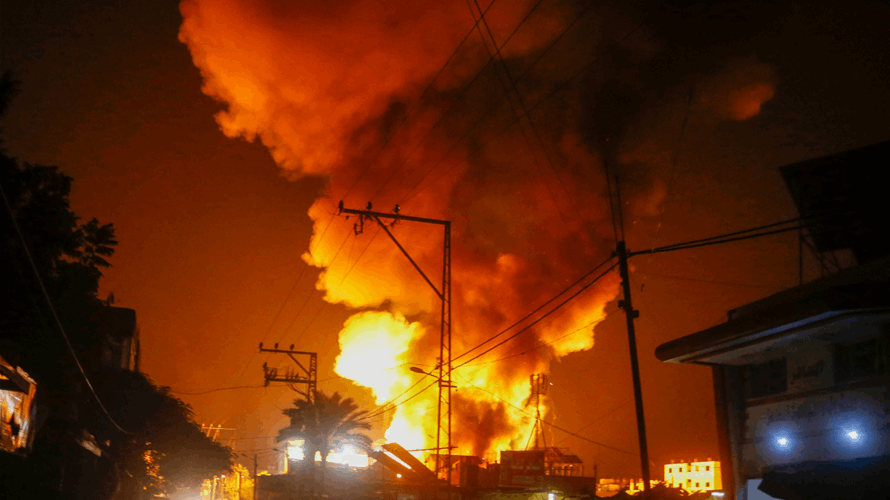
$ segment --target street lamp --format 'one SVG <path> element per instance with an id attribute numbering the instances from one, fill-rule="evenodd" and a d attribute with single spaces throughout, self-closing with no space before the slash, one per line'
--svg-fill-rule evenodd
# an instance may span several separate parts
<path id="1" fill-rule="evenodd" d="M 410 371 L 430 376 L 435 378 L 439 378 L 430 373 L 426 372 L 422 369 L 416 366 L 413 366 L 409 368 Z"/>

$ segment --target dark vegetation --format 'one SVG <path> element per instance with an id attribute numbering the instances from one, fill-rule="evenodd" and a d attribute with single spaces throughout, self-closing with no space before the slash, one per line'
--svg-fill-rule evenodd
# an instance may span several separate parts
<path id="1" fill-rule="evenodd" d="M 100 337 L 100 311 L 113 301 L 98 298 L 100 280 L 117 243 L 113 226 L 94 219 L 83 222 L 71 209 L 69 200 L 73 179 L 54 166 L 32 165 L 8 156 L 0 142 L 0 267 L 0 282 L 5 293 L 0 304 L 0 354 L 10 365 L 22 368 L 37 382 L 34 447 L 11 454 L 0 450 L 0 498 L 66 498 L 125 499 L 200 487 L 201 480 L 230 469 L 234 459 L 231 450 L 206 437 L 194 420 L 191 408 L 140 372 L 110 367 L 96 361 L 95 350 Z M 7 110 L 17 85 L 7 72 L 0 80 L 0 117 Z M 62 327 L 85 371 L 83 376 L 67 346 Z M 78 441 L 94 442 L 100 454 L 88 451 Z M 88 388 L 87 378 L 91 381 L 99 400 Z"/>

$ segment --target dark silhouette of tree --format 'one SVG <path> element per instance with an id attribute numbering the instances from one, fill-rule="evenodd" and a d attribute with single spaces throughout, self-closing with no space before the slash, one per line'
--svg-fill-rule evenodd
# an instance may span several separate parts
<path id="1" fill-rule="evenodd" d="M 201 480 L 230 469 L 234 459 L 231 450 L 207 438 L 193 420 L 193 409 L 141 374 L 127 370 L 103 368 L 89 362 L 99 339 L 98 310 L 111 303 L 98 298 L 99 282 L 117 243 L 113 226 L 92 219 L 84 223 L 70 208 L 69 197 L 73 180 L 55 167 L 23 163 L 6 155 L 0 142 L 0 280 L 5 293 L 0 305 L 0 353 L 9 362 L 24 369 L 39 384 L 34 447 L 27 459 L 0 452 L 0 498 L 61 498 L 60 488 L 80 498 L 145 498 L 145 493 L 159 493 L 200 487 Z M 52 311 L 56 312 L 63 328 L 105 408 L 125 432 L 118 429 L 98 405 L 65 342 Z M 87 452 L 77 443 L 89 432 L 101 451 L 88 475 L 79 469 Z M 17 83 L 7 74 L 0 78 L 0 117 L 7 108 Z"/>
<path id="2" fill-rule="evenodd" d="M 169 495 L 177 491 L 199 489 L 203 480 L 231 470 L 234 456 L 231 450 L 207 437 L 195 421 L 191 407 L 171 394 L 169 387 L 157 387 L 144 374 L 122 370 L 117 370 L 97 379 L 97 389 L 110 413 L 130 433 L 124 435 L 107 425 L 102 425 L 102 416 L 97 411 L 92 418 L 98 424 L 93 427 L 98 441 L 109 440 L 112 444 L 107 450 L 108 457 L 117 465 L 116 478 L 119 482 L 119 490 L 122 497 L 138 497 L 138 491 L 144 488 L 152 495 L 162 493 Z"/>
<path id="3" fill-rule="evenodd" d="M 99 281 L 116 244 L 113 225 L 99 223 L 95 218 L 83 224 L 70 208 L 69 197 L 73 180 L 55 167 L 22 163 L 6 154 L 0 141 L 0 281 L 3 285 L 4 300 L 0 301 L 0 350 L 7 361 L 22 368 L 37 381 L 39 387 L 34 447 L 26 465 L 13 461 L 1 469 L 14 475 L 19 465 L 50 491 L 35 496 L 45 497 L 65 481 L 64 473 L 83 450 L 76 443 L 83 429 L 79 421 L 85 410 L 97 403 L 85 390 L 83 377 L 78 371 L 54 316 L 54 311 L 79 357 L 85 356 L 99 335 L 92 313 L 105 304 L 98 297 Z M 6 112 L 17 84 L 7 73 L 0 80 L 0 112 Z"/>
<path id="4" fill-rule="evenodd" d="M 330 395 L 317 391 L 314 401 L 294 400 L 294 407 L 283 410 L 283 414 L 290 419 L 289 425 L 278 432 L 278 442 L 296 439 L 304 440 L 304 459 L 310 468 L 314 468 L 316 451 L 321 455 L 321 476 L 323 485 L 328 455 L 346 445 L 350 445 L 368 452 L 372 439 L 358 431 L 371 429 L 371 425 L 363 418 L 368 414 L 366 410 L 361 410 L 352 398 L 344 398 L 337 391 Z"/>

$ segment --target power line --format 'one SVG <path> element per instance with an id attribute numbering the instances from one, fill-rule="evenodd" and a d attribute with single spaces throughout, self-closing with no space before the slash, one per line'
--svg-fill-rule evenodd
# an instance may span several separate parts
<path id="1" fill-rule="evenodd" d="M 628 256 L 647 254 L 661 253 L 713 245 L 756 238 L 786 232 L 799 230 L 803 225 L 796 225 L 791 227 L 727 238 L 725 236 L 736 234 L 752 232 L 765 227 L 772 227 L 790 222 L 786 221 L 780 223 L 776 223 L 733 233 L 728 233 L 728 235 L 717 236 L 703 239 L 640 251 L 633 252 L 629 252 Z"/>
<path id="2" fill-rule="evenodd" d="M 490 56 L 488 62 L 479 69 L 476 73 L 451 100 L 452 104 L 448 108 L 431 127 L 424 136 L 412 149 L 406 156 L 405 160 L 400 165 L 375 192 L 371 197 L 372 200 L 376 198 L 383 189 L 407 163 L 411 156 L 426 140 L 431 134 L 447 117 L 451 116 L 455 109 L 455 105 L 469 90 L 490 65 L 494 66 L 494 59 Z M 532 15 L 543 0 L 539 0 L 529 11 L 500 46 L 501 49 L 506 46 L 520 28 Z M 479 21 L 474 18 L 475 22 L 473 27 L 469 31 L 460 44 L 464 43 L 478 26 Z M 488 12 L 494 2 L 493 2 L 485 9 L 484 13 Z"/>
<path id="3" fill-rule="evenodd" d="M 306 297 L 286 329 L 284 329 L 278 338 L 275 343 L 279 342 L 285 338 L 298 319 L 305 308 L 308 304 L 312 297 L 312 293 L 311 292 L 306 295 Z M 330 262 L 332 264 L 342 251 L 347 241 L 349 241 L 350 236 L 355 236 L 351 233 L 347 233 L 344 239 L 331 259 Z M 356 240 L 353 239 L 353 246 Z M 332 215 L 332 222 L 334 217 Z M 266 359 L 268 359 L 268 355 Z"/>
<path id="4" fill-rule="evenodd" d="M 549 93 L 542 97 L 532 106 L 528 110 L 529 114 L 535 110 L 554 96 L 566 89 L 567 85 L 590 69 L 605 54 L 605 50 L 561 83 L 555 86 Z M 457 144 L 469 135 L 469 131 L 461 137 L 453 147 L 447 151 L 439 161 L 433 165 L 414 187 L 404 196 L 400 202 L 402 204 L 428 188 L 451 171 L 453 167 L 444 170 L 423 188 L 418 191 L 415 191 L 432 172 L 435 168 L 445 160 L 455 148 Z M 466 158 L 470 158 L 482 150 L 490 143 L 499 137 L 520 120 L 518 118 L 511 121 L 489 140 L 478 146 L 466 155 Z M 616 46 L 622 43 L 644 26 L 646 19 L 611 46 Z M 500 100 L 471 127 L 470 131 L 491 115 L 491 112 L 503 101 Z M 523 74 L 519 79 L 521 81 Z"/>
<path id="5" fill-rule="evenodd" d="M 507 97 L 502 97 L 486 110 L 452 146 L 436 163 L 432 165 L 410 190 L 404 195 L 399 204 L 403 203 L 436 182 L 443 176 L 452 170 L 450 168 L 445 170 L 424 188 L 419 191 L 415 192 L 418 188 L 427 178 L 451 153 L 478 125 L 493 116 L 494 112 Z M 543 58 L 550 50 L 584 15 L 594 2 L 590 2 L 568 26 L 546 47 L 535 61 L 531 63 L 524 73 L 517 78 L 517 82 L 521 82 L 524 78 Z M 598 61 L 600 56 L 595 58 L 578 72 L 556 87 L 551 93 L 544 97 L 528 110 L 529 113 L 558 92 L 563 87 L 569 82 L 581 74 Z M 519 118 L 509 123 L 490 140 L 478 147 L 469 154 L 467 158 L 480 151 L 490 142 L 500 136 L 514 124 L 518 122 Z M 643 24 L 639 26 L 619 41 L 620 44 Z"/>
<path id="6" fill-rule="evenodd" d="M 453 371 L 484 355 L 518 336 L 538 323 L 579 295 L 616 267 L 619 263 L 615 263 L 591 281 L 582 287 L 576 292 L 536 320 L 500 342 L 455 367 L 452 368 Z"/>
<path id="7" fill-rule="evenodd" d="M 471 352 L 483 346 L 487 343 L 492 341 L 518 325 L 532 316 L 565 293 L 579 284 L 586 279 L 604 265 L 614 258 L 610 257 L 582 276 L 574 282 L 538 307 L 503 330 L 474 347 L 452 359 L 453 362 L 467 355 Z"/>
<path id="8" fill-rule="evenodd" d="M 365 253 L 370 247 L 376 237 L 381 230 L 378 228 L 366 247 L 361 252 L 354 263 L 348 269 L 340 281 L 334 293 L 337 294 L 341 288 L 346 279 Z M 295 337 L 294 343 L 305 334 L 324 309 L 330 304 L 327 300 L 323 300 L 322 304 L 311 319 L 296 338 Z"/>
<path id="9" fill-rule="evenodd" d="M 421 378 L 400 394 L 369 413 L 365 417 L 366 419 L 376 417 L 396 408 L 419 395 L 438 383 L 438 379 L 425 387 L 413 395 L 396 404 L 393 403 L 406 394 L 419 384 L 425 379 L 421 377 Z"/>
<path id="10" fill-rule="evenodd" d="M 495 54 L 500 61 L 505 75 L 516 96 L 531 129 L 541 147 L 542 152 L 570 204 L 573 208 L 580 221 L 583 223 L 584 219 L 581 215 L 576 204 L 568 191 L 547 151 L 546 147 L 542 138 L 530 117 L 527 107 L 523 98 L 517 87 L 516 82 L 510 73 L 509 68 L 500 50 L 497 45 L 492 32 L 485 18 L 485 14 L 480 7 L 477 0 L 473 0 L 480 14 L 480 18 L 488 33 L 495 51 Z M 525 132 L 522 128 L 520 119 L 519 124 L 523 137 L 532 155 L 536 166 L 541 170 L 530 142 Z M 498 74 L 498 80 L 504 88 L 505 96 L 510 104 L 512 110 L 518 119 L 518 112 L 509 97 L 509 91 L 503 83 Z M 483 44 L 488 52 L 487 44 L 485 44 L 483 35 Z M 587 8 L 594 3 L 589 2 Z M 560 211 L 557 204 L 557 211 Z M 490 57 L 493 57 L 490 52 L 489 53 Z M 497 73 L 495 64 L 495 72 Z"/>
<path id="11" fill-rule="evenodd" d="M 262 337 L 261 342 L 264 342 L 266 338 L 272 330 L 279 317 L 285 308 L 306 270 L 309 266 L 308 262 L 304 262 L 304 266 L 301 270 L 288 294 L 280 307 L 269 327 Z M 239 373 L 238 378 L 242 376 L 253 360 L 258 355 L 258 351 L 254 351 L 243 366 Z M 333 213 L 316 243 L 316 249 L 324 237 L 332 223 L 335 216 Z M 307 248 L 307 252 L 312 255 L 311 245 Z"/>
<path id="12" fill-rule="evenodd" d="M 122 428 L 114 419 L 110 414 L 96 392 L 83 367 L 58 316 L 54 306 L 44 284 L 30 250 L 16 219 L 9 200 L 1 183 L 0 186 L 0 194 L 3 197 L 4 203 L 20 242 L 23 248 L 53 318 L 77 367 L 90 391 L 101 409 L 108 419 L 117 429 L 126 434 L 133 434 Z"/>
<path id="13" fill-rule="evenodd" d="M 626 400 L 622 403 L 606 413 L 602 415 L 596 419 L 590 422 L 580 429 L 575 432 L 580 432 L 586 429 L 592 425 L 600 421 L 606 417 L 625 407 L 629 404 L 634 402 L 633 398 Z M 564 438 L 556 443 L 557 444 L 563 441 L 568 438 Z"/>
<path id="14" fill-rule="evenodd" d="M 553 344 L 568 337 L 578 333 L 594 325 L 603 321 L 617 312 L 621 310 L 618 309 L 600 318 L 574 330 L 551 341 L 542 343 L 534 347 L 494 360 L 474 364 L 468 366 L 482 366 L 499 362 L 527 354 L 527 353 Z"/>
<path id="15" fill-rule="evenodd" d="M 244 385 L 240 386 L 223 387 L 203 391 L 195 392 L 169 391 L 173 394 L 186 395 L 201 395 L 223 391 L 241 389 L 245 389 L 264 388 L 264 385 Z"/>
<path id="16" fill-rule="evenodd" d="M 386 139 L 383 145 L 371 161 L 366 165 L 346 192 L 340 199 L 345 199 L 352 191 L 356 186 L 361 178 L 367 173 L 370 168 L 377 160 L 410 115 L 433 85 L 438 78 L 458 53 L 461 48 L 472 33 L 478 23 L 478 21 L 470 29 L 446 61 L 431 80 L 414 103 L 410 109 L 406 111 L 402 119 L 391 133 Z M 485 10 L 490 9 L 497 0 L 493 0 Z"/>
<path id="17" fill-rule="evenodd" d="M 690 278 L 686 277 L 653 273 L 646 271 L 641 271 L 637 270 L 636 273 L 645 275 L 677 280 L 703 283 L 752 288 L 769 289 L 780 290 L 786 287 L 779 286 L 761 285 L 730 282 L 700 279 Z"/>
<path id="18" fill-rule="evenodd" d="M 636 453 L 624 450 L 590 439 L 551 423 L 547 422 L 542 419 L 541 422 L 553 428 L 577 438 L 608 449 L 634 456 L 640 456 Z M 536 416 L 527 412 L 495 394 L 485 389 L 471 383 L 463 377 L 458 375 L 469 385 L 492 396 L 517 411 L 532 418 L 536 418 Z"/>

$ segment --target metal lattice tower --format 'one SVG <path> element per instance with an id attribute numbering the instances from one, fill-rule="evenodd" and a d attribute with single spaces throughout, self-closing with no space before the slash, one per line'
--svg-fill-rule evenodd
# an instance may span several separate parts
<path id="1" fill-rule="evenodd" d="M 452 355 L 451 270 L 451 228 L 450 221 L 401 215 L 397 204 L 393 213 L 375 212 L 371 210 L 372 206 L 369 201 L 365 210 L 347 209 L 341 200 L 338 213 L 358 215 L 359 219 L 353 227 L 356 234 L 363 233 L 365 219 L 376 221 L 441 300 L 441 318 L 438 375 L 427 374 L 437 378 L 438 384 L 436 451 L 436 476 L 444 469 L 446 474 L 447 483 L 450 489 L 452 473 L 451 452 L 452 446 L 451 405 L 452 374 Z M 401 221 L 409 221 L 444 226 L 443 262 L 441 289 L 437 287 L 395 237 L 382 219 L 390 220 L 392 226 Z M 443 457 L 442 450 L 448 451 Z"/>
<path id="2" fill-rule="evenodd" d="M 540 410 L 540 397 L 546 395 L 549 384 L 549 377 L 545 374 L 531 374 L 530 380 L 531 391 L 528 402 L 530 405 L 533 397 L 536 410 L 536 417 L 535 426 L 530 437 L 529 442 L 526 447 L 528 450 L 532 437 L 534 440 L 534 450 L 545 449 L 547 447 Z M 543 444 L 543 446 L 539 446 L 539 442 Z"/>

